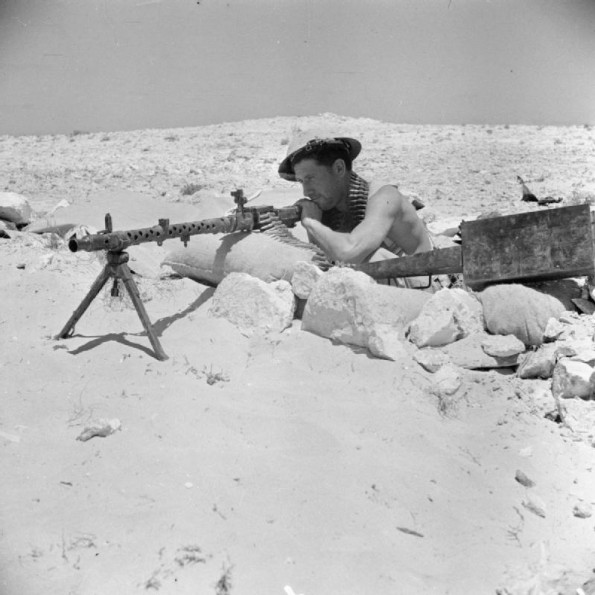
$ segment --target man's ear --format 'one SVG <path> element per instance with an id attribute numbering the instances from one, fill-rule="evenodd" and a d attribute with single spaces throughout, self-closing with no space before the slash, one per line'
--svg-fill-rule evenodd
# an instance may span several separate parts
<path id="1" fill-rule="evenodd" d="M 344 176 L 347 170 L 345 162 L 343 159 L 336 159 L 332 167 L 334 173 L 341 176 Z"/>

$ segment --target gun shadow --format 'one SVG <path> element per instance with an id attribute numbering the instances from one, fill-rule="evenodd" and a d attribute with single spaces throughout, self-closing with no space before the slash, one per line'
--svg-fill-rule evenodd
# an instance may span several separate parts
<path id="1" fill-rule="evenodd" d="M 153 329 L 159 338 L 165 330 L 175 322 L 184 318 L 200 308 L 203 304 L 209 300 L 216 289 L 210 287 L 203 291 L 199 297 L 190 304 L 183 310 L 173 315 L 162 318 L 153 323 Z M 146 333 L 142 334 L 146 336 Z"/>
<path id="2" fill-rule="evenodd" d="M 218 277 L 222 278 L 224 275 L 226 259 L 229 253 L 236 244 L 249 236 L 249 234 L 245 232 L 234 232 L 236 233 L 229 234 L 221 238 L 220 245 L 216 250 L 212 266 L 213 273 Z"/>
<path id="3" fill-rule="evenodd" d="M 91 350 L 100 345 L 113 341 L 134 349 L 140 350 L 154 358 L 156 357 L 154 352 L 151 346 L 147 346 L 131 341 L 125 337 L 131 336 L 138 337 L 147 337 L 147 333 L 144 330 L 136 333 L 123 332 L 115 333 L 110 333 L 100 336 L 94 336 L 92 340 L 74 349 L 67 351 L 71 355 L 77 355 Z M 214 294 L 214 288 L 208 288 L 195 300 L 184 309 L 173 315 L 161 318 L 151 325 L 157 337 L 161 337 L 164 331 L 175 322 L 184 318 L 202 306 Z M 87 336 L 76 333 L 69 337 L 89 338 Z"/>

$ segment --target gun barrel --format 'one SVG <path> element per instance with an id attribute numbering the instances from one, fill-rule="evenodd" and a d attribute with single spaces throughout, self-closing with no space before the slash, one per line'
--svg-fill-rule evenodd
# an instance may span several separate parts
<path id="1" fill-rule="evenodd" d="M 104 250 L 113 251 L 122 251 L 133 245 L 150 242 L 162 242 L 169 239 L 178 238 L 185 240 L 193 235 L 204 234 L 231 233 L 237 231 L 251 231 L 255 226 L 254 217 L 250 211 L 243 214 L 239 213 L 223 217 L 190 222 L 179 223 L 170 225 L 165 222 L 156 226 L 131 230 L 96 234 L 81 238 L 72 238 L 68 245 L 71 252 Z"/>

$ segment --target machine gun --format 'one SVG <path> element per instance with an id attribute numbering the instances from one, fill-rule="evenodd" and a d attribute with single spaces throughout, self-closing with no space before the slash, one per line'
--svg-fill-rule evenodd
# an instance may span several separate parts
<path id="1" fill-rule="evenodd" d="M 174 224 L 170 224 L 168 219 L 160 219 L 157 226 L 124 231 L 112 231 L 111 216 L 107 213 L 105 223 L 106 229 L 96 234 L 81 238 L 72 238 L 69 242 L 69 248 L 72 252 L 105 250 L 113 252 L 122 252 L 131 246 L 149 242 L 156 242 L 159 246 L 167 239 L 180 238 L 186 246 L 191 236 L 201 234 L 213 234 L 260 230 L 264 227 L 274 218 L 288 227 L 294 227 L 301 217 L 301 207 L 297 205 L 280 208 L 275 208 L 271 206 L 255 206 L 245 207 L 246 200 L 242 190 L 237 190 L 231 193 L 237 206 L 236 211 L 229 215 L 211 219 Z"/>
<path id="2" fill-rule="evenodd" d="M 297 205 L 281 208 L 275 208 L 271 206 L 246 206 L 247 201 L 242 190 L 239 189 L 231 193 L 237 206 L 233 213 L 222 217 L 191 222 L 170 224 L 168 219 L 160 219 L 157 226 L 124 231 L 113 231 L 111 214 L 105 215 L 105 230 L 90 236 L 70 239 L 68 246 L 71 252 L 107 250 L 107 262 L 86 296 L 56 338 L 66 338 L 73 335 L 75 325 L 110 278 L 113 279 L 112 296 L 119 295 L 118 281 L 122 281 L 133 303 L 158 359 L 165 360 L 167 357 L 156 335 L 140 297 L 139 291 L 128 265 L 129 255 L 125 250 L 131 246 L 154 241 L 160 246 L 165 240 L 180 238 L 186 247 L 191 236 L 201 234 L 211 234 L 254 231 L 264 229 L 273 222 L 279 221 L 288 227 L 294 227 L 301 218 L 301 207 Z"/>

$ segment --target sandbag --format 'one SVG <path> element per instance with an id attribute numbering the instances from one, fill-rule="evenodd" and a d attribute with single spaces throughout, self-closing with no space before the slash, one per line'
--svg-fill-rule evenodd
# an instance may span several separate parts
<path id="1" fill-rule="evenodd" d="M 536 346 L 543 343 L 543 334 L 549 318 L 558 318 L 566 309 L 564 303 L 555 297 L 520 284 L 505 284 L 491 286 L 476 294 L 482 305 L 486 327 L 490 333 L 503 335 L 512 334 L 522 341 L 527 346 Z"/>
<path id="2" fill-rule="evenodd" d="M 582 297 L 582 283 L 579 279 L 571 278 L 563 279 L 551 280 L 524 284 L 525 286 L 554 297 L 562 303 L 566 310 L 575 311 L 576 307 L 573 300 Z"/>
<path id="3" fill-rule="evenodd" d="M 264 233 L 252 232 L 254 233 L 237 232 L 232 234 L 220 235 L 201 235 L 193 236 L 187 247 L 177 247 L 168 253 L 162 264 L 170 267 L 178 274 L 200 282 L 216 285 L 226 276 L 233 272 L 243 272 L 267 282 L 279 280 L 291 281 L 296 263 L 304 261 L 312 263 L 317 251 L 308 247 L 288 244 Z"/>

